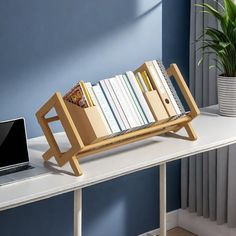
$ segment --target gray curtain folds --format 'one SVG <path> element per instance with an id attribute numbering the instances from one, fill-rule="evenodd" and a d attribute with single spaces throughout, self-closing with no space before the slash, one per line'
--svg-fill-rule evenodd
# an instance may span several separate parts
<path id="1" fill-rule="evenodd" d="M 227 223 L 229 227 L 236 227 L 236 145 L 231 145 L 230 147 L 226 147 L 186 158 L 182 160 L 181 171 L 181 200 L 182 208 L 184 209 L 188 208 L 190 212 L 196 212 L 198 216 L 202 216 L 216 222 L 219 224 Z M 191 2 L 191 18 L 190 41 L 190 76 L 189 80 L 192 93 L 199 107 L 209 106 L 217 103 L 217 78 L 218 72 L 216 68 L 210 69 L 208 67 L 214 63 L 213 56 L 206 57 L 202 64 L 198 67 L 198 62 L 202 55 L 197 49 L 201 46 L 196 44 L 195 41 L 199 36 L 203 34 L 204 28 L 208 26 L 212 26 L 217 27 L 217 23 L 215 19 L 208 15 L 201 12 L 194 4 L 203 3 L 203 2 L 213 4 L 217 7 L 218 5 L 216 0 L 196 0 Z"/>

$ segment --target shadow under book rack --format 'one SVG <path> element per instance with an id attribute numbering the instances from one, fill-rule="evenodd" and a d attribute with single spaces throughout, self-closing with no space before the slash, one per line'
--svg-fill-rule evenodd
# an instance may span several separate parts
<path id="1" fill-rule="evenodd" d="M 176 119 L 167 121 L 159 124 L 157 123 L 151 126 L 146 127 L 142 129 L 136 130 L 113 137 L 104 138 L 104 125 L 96 107 L 81 108 L 67 101 L 66 102 L 58 91 L 40 108 L 36 114 L 39 123 L 44 133 L 50 147 L 43 155 L 44 160 L 47 161 L 54 156 L 60 168 L 68 162 L 69 162 L 76 176 L 82 175 L 82 171 L 79 162 L 80 158 L 84 157 L 114 148 L 123 145 L 131 143 L 154 136 L 170 132 L 176 132 L 182 128 L 186 130 L 189 140 L 196 140 L 197 138 L 190 122 L 200 113 L 198 108 L 176 64 L 171 64 L 167 71 L 168 76 L 174 78 L 189 107 L 190 111 L 183 116 Z M 50 122 L 60 121 L 71 144 L 71 148 L 65 152 L 61 152 L 54 136 L 49 126 Z M 58 115 L 48 118 L 45 117 L 53 107 Z M 151 101 L 155 104 L 155 100 Z"/>

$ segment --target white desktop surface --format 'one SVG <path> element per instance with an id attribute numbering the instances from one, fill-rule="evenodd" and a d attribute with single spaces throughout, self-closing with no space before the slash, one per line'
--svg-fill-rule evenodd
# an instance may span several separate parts
<path id="1" fill-rule="evenodd" d="M 80 161 L 84 175 L 77 177 L 74 176 L 69 164 L 61 168 L 56 165 L 53 158 L 49 162 L 44 164 L 41 155 L 49 148 L 44 136 L 31 139 L 28 141 L 29 147 L 30 159 L 33 164 L 41 166 L 45 166 L 49 170 L 48 174 L 7 185 L 0 187 L 0 210 L 11 208 L 32 202 L 44 199 L 74 190 L 79 189 L 102 182 L 137 171 L 155 166 L 191 155 L 214 149 L 231 144 L 236 143 L 236 118 L 231 118 L 219 116 L 217 106 L 202 109 L 201 115 L 193 120 L 193 126 L 198 136 L 198 140 L 194 141 L 190 141 L 182 139 L 164 136 L 162 137 L 158 136 L 142 141 L 115 149 L 111 151 L 103 152 L 101 154 L 83 158 Z M 65 149 L 68 145 L 64 140 L 65 135 L 62 133 L 55 135 Z M 185 132 L 180 133 L 185 135 Z"/>

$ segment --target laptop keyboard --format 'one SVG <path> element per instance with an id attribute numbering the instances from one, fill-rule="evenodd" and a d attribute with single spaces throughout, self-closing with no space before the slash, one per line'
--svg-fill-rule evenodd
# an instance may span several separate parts
<path id="1" fill-rule="evenodd" d="M 6 175 L 8 174 L 15 173 L 21 171 L 30 170 L 28 169 L 32 169 L 35 167 L 28 165 L 24 166 L 21 166 L 6 170 L 4 170 L 0 171 L 0 176 Z"/>

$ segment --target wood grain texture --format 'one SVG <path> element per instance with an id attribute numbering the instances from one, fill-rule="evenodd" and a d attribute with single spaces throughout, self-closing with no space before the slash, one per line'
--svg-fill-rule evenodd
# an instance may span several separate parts
<path id="1" fill-rule="evenodd" d="M 36 114 L 39 123 L 51 148 L 43 155 L 44 160 L 47 161 L 53 156 L 54 156 L 59 166 L 64 166 L 68 161 L 76 176 L 83 175 L 78 160 L 83 157 L 109 150 L 120 146 L 125 145 L 158 135 L 170 132 L 175 132 L 181 128 L 185 128 L 189 140 L 196 140 L 197 137 L 190 123 L 194 117 L 195 117 L 199 114 L 199 110 L 181 74 L 176 64 L 172 64 L 167 71 L 169 76 L 174 76 L 180 89 L 190 108 L 190 112 L 181 117 L 163 122 L 158 121 L 151 126 L 113 137 L 107 138 L 104 125 L 98 112 L 96 107 L 80 108 L 63 100 L 62 96 L 59 92 L 55 93 L 39 110 Z M 49 122 L 59 121 L 60 121 L 71 144 L 71 148 L 64 152 L 61 152 L 49 126 Z M 151 107 L 157 105 L 153 96 L 148 96 L 150 106 L 152 111 L 156 111 L 155 113 L 158 117 L 162 117 L 157 112 L 157 107 Z M 54 108 L 57 114 L 57 116 L 46 118 L 47 113 Z"/>
<path id="2" fill-rule="evenodd" d="M 167 73 L 169 77 L 173 76 L 177 83 L 188 105 L 190 109 L 190 111 L 189 115 L 193 118 L 200 114 L 200 111 L 189 89 L 178 67 L 176 64 L 171 64 L 171 66 L 167 69 Z"/>

